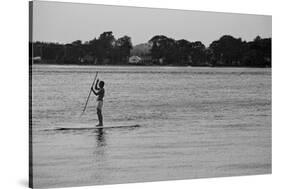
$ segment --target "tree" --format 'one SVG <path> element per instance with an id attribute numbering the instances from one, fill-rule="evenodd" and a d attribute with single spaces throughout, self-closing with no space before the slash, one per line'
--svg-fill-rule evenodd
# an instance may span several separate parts
<path id="1" fill-rule="evenodd" d="M 245 46 L 244 50 L 243 59 L 243 65 L 253 67 L 271 67 L 271 38 L 267 38 L 263 39 L 259 36 L 257 36 L 254 40 L 249 42 L 244 45 Z"/>
<path id="2" fill-rule="evenodd" d="M 176 42 L 174 39 L 161 35 L 157 35 L 150 39 L 149 42 L 150 43 L 152 47 L 150 51 L 151 53 L 152 58 L 156 61 L 156 63 L 164 64 L 173 63 L 176 59 Z"/>
<path id="3" fill-rule="evenodd" d="M 237 66 L 260 67 L 271 67 L 271 38 L 262 38 L 258 36 L 251 41 L 247 42 L 229 35 L 225 35 L 211 43 L 207 49 L 200 41 L 190 42 L 184 39 L 178 40 L 177 41 L 163 35 L 156 35 L 151 38 L 147 44 L 142 44 L 135 46 L 133 54 L 152 58 L 153 63 L 161 65 L 169 65 L 167 64 L 186 66 L 186 65 L 199 66 L 204 66 L 208 65 L 217 66 Z M 84 43 L 80 40 L 73 41 L 72 43 L 66 44 L 39 42 L 30 43 L 30 48 L 34 48 L 30 52 L 32 57 L 41 57 L 41 59 L 44 63 L 69 64 L 89 63 L 110 64 L 115 64 L 127 62 L 132 46 L 131 38 L 125 35 L 116 40 L 112 32 L 108 31 L 109 32 L 104 32 L 98 37 Z"/>
<path id="4" fill-rule="evenodd" d="M 213 54 L 212 55 L 212 63 L 213 63 L 215 67 L 216 65 L 221 66 L 239 66 L 242 60 L 243 50 L 243 43 L 241 39 L 242 38 L 235 38 L 229 35 L 223 35 L 219 40 L 215 41 L 210 44 L 209 48 Z"/>
<path id="5" fill-rule="evenodd" d="M 132 50 L 132 45 L 131 38 L 125 35 L 125 36 L 122 37 L 116 40 L 115 47 L 115 57 L 117 60 L 118 61 L 127 61 L 128 57 L 129 59 L 130 53 L 131 48 Z"/>
<path id="6" fill-rule="evenodd" d="M 176 40 L 177 52 L 177 61 L 179 65 L 189 65 L 191 62 L 191 57 L 192 45 L 189 41 L 182 39 L 177 41 Z"/>
<path id="7" fill-rule="evenodd" d="M 205 45 L 201 42 L 199 41 L 195 41 L 197 42 L 192 42 L 191 45 L 191 55 L 192 65 L 197 65 L 197 66 L 201 65 L 205 65 L 207 60 L 206 57 L 207 59 L 206 53 L 206 49 Z"/>
<path id="8" fill-rule="evenodd" d="M 96 47 L 98 60 L 100 62 L 106 62 L 111 60 L 112 58 L 113 50 L 115 42 L 115 37 L 114 37 L 112 32 L 110 31 L 108 32 L 103 32 L 99 37 L 97 43 L 97 49 Z"/>
<path id="9" fill-rule="evenodd" d="M 77 41 L 73 41 L 71 44 L 76 46 L 80 46 L 81 48 L 82 44 L 82 41 L 80 40 L 75 40 Z"/>

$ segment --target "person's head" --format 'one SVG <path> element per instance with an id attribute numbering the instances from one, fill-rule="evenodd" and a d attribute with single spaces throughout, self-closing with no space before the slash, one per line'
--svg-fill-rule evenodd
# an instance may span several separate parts
<path id="1" fill-rule="evenodd" d="M 102 88 L 104 87 L 104 81 L 100 81 L 99 83 L 99 87 Z"/>

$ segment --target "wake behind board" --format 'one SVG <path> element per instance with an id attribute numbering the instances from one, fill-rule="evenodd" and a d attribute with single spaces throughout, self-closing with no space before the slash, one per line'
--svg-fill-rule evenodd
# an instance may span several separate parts
<path id="1" fill-rule="evenodd" d="M 58 127 L 54 129 L 56 130 L 62 130 L 60 131 L 69 130 L 90 130 L 103 129 L 107 129 L 122 128 L 133 128 L 140 127 L 140 125 L 136 125 L 138 124 L 134 125 L 120 125 L 112 126 L 114 125 L 101 126 L 103 127 L 99 126 L 93 126 L 89 127 L 91 126 L 83 127 Z"/>

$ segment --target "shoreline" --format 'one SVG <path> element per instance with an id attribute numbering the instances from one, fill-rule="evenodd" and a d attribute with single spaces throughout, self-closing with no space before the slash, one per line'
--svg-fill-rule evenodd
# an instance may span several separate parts
<path id="1" fill-rule="evenodd" d="M 112 64 L 96 65 L 90 64 L 57 64 L 39 63 L 31 63 L 31 66 L 35 65 L 50 66 L 85 66 L 92 67 L 90 66 L 101 67 L 105 66 L 112 67 L 178 67 L 195 68 L 253 68 L 268 69 L 272 69 L 272 67 L 262 67 L 238 66 L 201 66 L 190 66 L 172 65 L 141 65 L 131 64 L 133 65 L 127 64 L 120 64 L 116 65 Z"/>

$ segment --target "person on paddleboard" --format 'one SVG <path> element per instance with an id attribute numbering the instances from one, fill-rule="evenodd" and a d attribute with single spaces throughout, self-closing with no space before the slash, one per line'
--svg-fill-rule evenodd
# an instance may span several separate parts
<path id="1" fill-rule="evenodd" d="M 97 114 L 99 123 L 95 126 L 103 126 L 103 118 L 102 114 L 103 100 L 105 92 L 104 87 L 104 81 L 99 81 L 99 79 L 97 79 L 97 81 L 95 85 L 95 88 L 92 87 L 91 89 L 93 93 L 97 96 Z"/>

